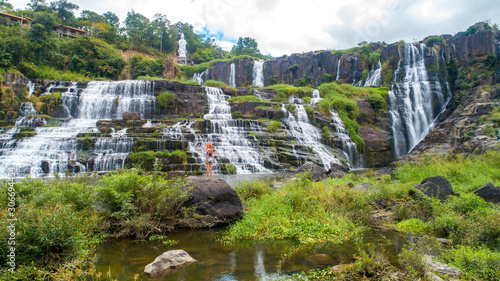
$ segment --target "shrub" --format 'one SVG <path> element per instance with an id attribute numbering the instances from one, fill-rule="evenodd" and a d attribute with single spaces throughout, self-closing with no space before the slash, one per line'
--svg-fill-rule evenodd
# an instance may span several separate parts
<path id="1" fill-rule="evenodd" d="M 437 44 L 442 44 L 443 42 L 443 38 L 441 37 L 435 36 L 431 36 L 427 38 L 426 38 L 424 42 L 427 47 L 432 47 Z"/>
<path id="2" fill-rule="evenodd" d="M 281 102 L 286 100 L 292 95 L 302 98 L 306 96 L 310 96 L 312 93 L 313 89 L 308 87 L 295 87 L 291 85 L 285 84 L 278 84 L 274 85 L 266 86 L 265 89 L 272 89 L 276 91 L 277 93 L 276 97 L 274 101 L 277 102 Z"/>
<path id="3" fill-rule="evenodd" d="M 405 220 L 401 221 L 396 225 L 399 230 L 404 233 L 413 234 L 427 234 L 431 232 L 432 230 L 432 226 L 426 223 L 419 219 L 415 218 Z"/>
<path id="4" fill-rule="evenodd" d="M 467 279 L 474 277 L 483 280 L 500 280 L 500 252 L 494 252 L 486 248 L 475 248 L 468 246 L 458 246 L 448 251 L 443 255 L 445 260 L 453 265 L 466 272 Z"/>
<path id="5" fill-rule="evenodd" d="M 246 201 L 252 198 L 256 199 L 259 198 L 265 194 L 269 194 L 273 192 L 274 188 L 270 186 L 269 181 L 265 180 L 262 180 L 250 182 L 246 180 L 244 182 L 240 182 L 235 186 L 235 190 L 243 201 Z"/>
<path id="6" fill-rule="evenodd" d="M 272 133 L 276 133 L 282 126 L 281 122 L 277 121 L 270 121 L 266 129 L 268 132 Z"/>
<path id="7" fill-rule="evenodd" d="M 380 94 L 376 93 L 373 94 L 369 96 L 367 100 L 371 105 L 373 109 L 377 112 L 381 109 L 385 109 L 387 108 L 387 104 Z"/>
<path id="8" fill-rule="evenodd" d="M 161 109 L 166 109 L 170 106 L 172 105 L 172 101 L 174 100 L 174 96 L 166 90 L 164 90 L 158 95 L 157 100 L 158 104 Z"/>
<path id="9" fill-rule="evenodd" d="M 325 115 L 328 116 L 331 114 L 331 103 L 324 99 L 319 101 L 317 107 L 318 105 L 318 110 Z"/>
<path id="10" fill-rule="evenodd" d="M 315 121 L 315 111 L 313 107 L 305 107 L 305 110 L 307 114 L 310 121 L 314 123 Z"/>

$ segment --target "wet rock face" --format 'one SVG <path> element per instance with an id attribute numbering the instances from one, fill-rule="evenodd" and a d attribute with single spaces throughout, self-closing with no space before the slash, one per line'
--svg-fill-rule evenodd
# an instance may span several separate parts
<path id="1" fill-rule="evenodd" d="M 14 93 L 19 96 L 21 96 L 22 95 L 24 91 L 28 91 L 28 87 L 27 86 L 30 81 L 29 79 L 21 75 L 19 75 L 11 73 L 6 73 L 4 74 L 5 80 L 5 85 L 11 88 Z"/>
<path id="2" fill-rule="evenodd" d="M 141 116 L 140 112 L 124 112 L 122 116 L 123 120 L 141 120 Z"/>
<path id="3" fill-rule="evenodd" d="M 243 210 L 241 201 L 238 195 L 234 189 L 222 179 L 215 179 L 209 180 L 202 177 L 194 177 L 192 176 L 187 178 L 187 189 L 192 189 L 192 195 L 191 199 L 185 202 L 184 206 L 188 208 L 193 207 L 198 214 L 205 217 L 200 218 L 199 223 L 209 227 L 230 222 L 238 219 L 241 215 Z"/>

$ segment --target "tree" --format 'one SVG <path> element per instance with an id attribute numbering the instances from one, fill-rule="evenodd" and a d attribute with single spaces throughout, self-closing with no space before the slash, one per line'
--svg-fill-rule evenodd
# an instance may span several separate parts
<path id="1" fill-rule="evenodd" d="M 169 25 L 170 25 L 170 22 L 167 18 L 167 16 L 162 14 L 156 13 L 153 19 L 153 23 L 158 27 L 160 35 L 160 52 L 163 52 L 164 39 L 168 36 L 167 30 Z"/>
<path id="2" fill-rule="evenodd" d="M 244 37 L 246 38 L 239 37 L 238 42 L 233 48 L 232 48 L 230 53 L 236 55 L 246 55 L 258 57 L 262 57 L 262 53 L 261 55 L 259 48 L 258 50 L 258 44 L 255 39 L 253 39 L 249 37 Z"/>
<path id="3" fill-rule="evenodd" d="M 0 0 L 0 11 L 8 11 L 13 9 L 13 8 L 12 4 L 8 3 L 7 4 L 7 0 Z"/>
<path id="4" fill-rule="evenodd" d="M 32 0 L 26 5 L 29 7 L 34 11 L 37 12 L 43 12 L 41 11 L 48 12 L 52 12 L 53 10 L 46 4 L 46 0 Z"/>
<path id="5" fill-rule="evenodd" d="M 125 20 L 125 30 L 127 35 L 132 43 L 132 46 L 138 47 L 144 43 L 148 42 L 148 30 L 150 26 L 150 22 L 148 18 L 141 14 L 137 13 L 133 10 L 127 13 L 127 16 Z"/>
<path id="6" fill-rule="evenodd" d="M 115 27 L 119 27 L 119 19 L 117 15 L 109 11 L 105 13 L 104 12 L 103 16 L 106 20 L 108 24 Z"/>
<path id="7" fill-rule="evenodd" d="M 75 4 L 71 3 L 66 0 L 58 0 L 58 1 L 50 3 L 50 7 L 56 12 L 59 18 L 61 18 L 63 24 L 68 25 L 72 24 L 76 24 L 76 20 L 73 11 L 79 9 L 79 6 Z"/>

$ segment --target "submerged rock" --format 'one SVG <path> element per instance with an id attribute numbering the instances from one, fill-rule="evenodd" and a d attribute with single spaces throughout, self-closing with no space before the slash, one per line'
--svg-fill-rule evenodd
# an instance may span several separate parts
<path id="1" fill-rule="evenodd" d="M 188 184 L 185 188 L 192 188 L 192 197 L 184 203 L 184 207 L 194 207 L 196 213 L 202 216 L 195 221 L 185 222 L 191 227 L 195 226 L 200 227 L 211 227 L 220 224 L 228 223 L 237 219 L 241 216 L 243 208 L 240 198 L 236 192 L 227 182 L 222 179 L 215 179 L 209 180 L 202 177 L 197 177 L 191 176 L 187 178 Z"/>
<path id="2" fill-rule="evenodd" d="M 475 194 L 480 197 L 484 199 L 485 201 L 494 203 L 499 204 L 500 202 L 500 187 L 495 187 L 492 183 L 488 183 L 488 184 L 474 191 Z"/>
<path id="3" fill-rule="evenodd" d="M 451 195 L 457 195 L 453 191 L 451 185 L 447 179 L 442 176 L 437 176 L 435 177 L 429 177 L 423 180 L 421 184 L 413 186 L 414 189 L 422 191 L 426 195 L 430 197 L 437 198 L 442 201 L 446 200 L 447 197 Z M 410 195 L 414 195 L 416 190 L 410 190 Z"/>
<path id="4" fill-rule="evenodd" d="M 191 257 L 186 251 L 182 250 L 170 250 L 157 257 L 154 261 L 146 266 L 144 270 L 144 274 L 149 277 L 154 277 L 160 274 L 168 274 L 174 271 L 177 271 L 197 261 Z"/>

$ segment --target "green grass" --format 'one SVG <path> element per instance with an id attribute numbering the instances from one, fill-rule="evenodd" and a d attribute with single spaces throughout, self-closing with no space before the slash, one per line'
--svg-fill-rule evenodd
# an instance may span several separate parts
<path id="1" fill-rule="evenodd" d="M 226 101 L 236 103 L 242 102 L 246 102 L 248 101 L 253 102 L 257 102 L 270 103 L 271 101 L 263 99 L 261 99 L 253 95 L 249 95 L 245 96 L 239 96 L 231 98 Z"/>
<path id="2" fill-rule="evenodd" d="M 282 126 L 281 122 L 277 121 L 270 121 L 267 127 L 266 128 L 267 131 L 271 133 L 276 133 Z"/>
<path id="3" fill-rule="evenodd" d="M 273 85 L 264 87 L 264 89 L 272 89 L 276 91 L 277 95 L 274 101 L 277 102 L 282 102 L 288 99 L 291 95 L 295 95 L 298 97 L 302 98 L 308 96 L 312 94 L 313 89 L 309 87 L 297 87 L 287 84 L 275 84 L 277 85 Z"/>
<path id="4" fill-rule="evenodd" d="M 203 86 L 211 87 L 222 88 L 229 88 L 229 86 L 223 82 L 222 81 L 208 80 L 204 82 Z"/>
<path id="5" fill-rule="evenodd" d="M 37 79 L 53 80 L 64 81 L 80 81 L 103 80 L 110 80 L 108 79 L 101 79 L 103 78 L 98 79 L 95 77 L 90 77 L 82 74 L 69 71 L 61 71 L 54 68 L 49 67 L 45 66 L 39 66 L 35 68 L 35 74 Z"/>
<path id="6" fill-rule="evenodd" d="M 420 245 L 402 256 L 402 271 L 409 275 L 407 280 L 423 278 L 425 271 L 418 267 L 418 262 L 407 260 L 430 253 L 442 261 L 462 269 L 468 279 L 498 280 L 500 247 L 500 206 L 486 202 L 471 192 L 477 188 L 491 182 L 495 185 L 500 185 L 500 151 L 491 151 L 479 156 L 447 155 L 422 156 L 417 162 L 397 165 L 394 180 L 389 176 L 373 176 L 370 171 L 362 175 L 349 174 L 340 179 L 330 179 L 315 183 L 300 176 L 297 180 L 285 182 L 279 190 L 272 190 L 267 182 L 258 182 L 254 186 L 244 182 L 235 188 L 245 199 L 248 209 L 243 219 L 230 226 L 222 240 L 229 244 L 239 240 L 270 240 L 293 239 L 303 245 L 316 245 L 320 243 L 340 243 L 359 240 L 367 228 L 388 229 L 414 235 L 423 235 L 428 238 L 421 240 Z M 436 199 L 409 196 L 409 190 L 425 178 L 443 174 L 450 182 L 454 190 L 459 193 L 461 197 L 451 197 L 443 202 Z M 376 222 L 369 214 L 381 207 L 374 202 L 389 202 L 389 208 L 396 214 L 392 221 Z M 368 192 L 348 188 L 347 183 L 357 184 L 366 182 L 372 183 L 376 188 Z M 434 244 L 437 237 L 450 239 L 452 248 L 439 247 Z M 369 264 L 358 264 L 356 270 L 368 270 Z M 368 263 L 374 257 L 370 255 L 363 258 Z M 312 278 L 299 280 L 324 280 Z M 316 275 L 311 271 L 309 277 Z M 358 255 L 364 256 L 362 250 Z"/>
<path id="7" fill-rule="evenodd" d="M 138 80 L 148 80 L 152 81 L 159 80 L 165 80 L 167 79 L 163 77 L 151 76 L 139 76 L 135 79 Z"/>

